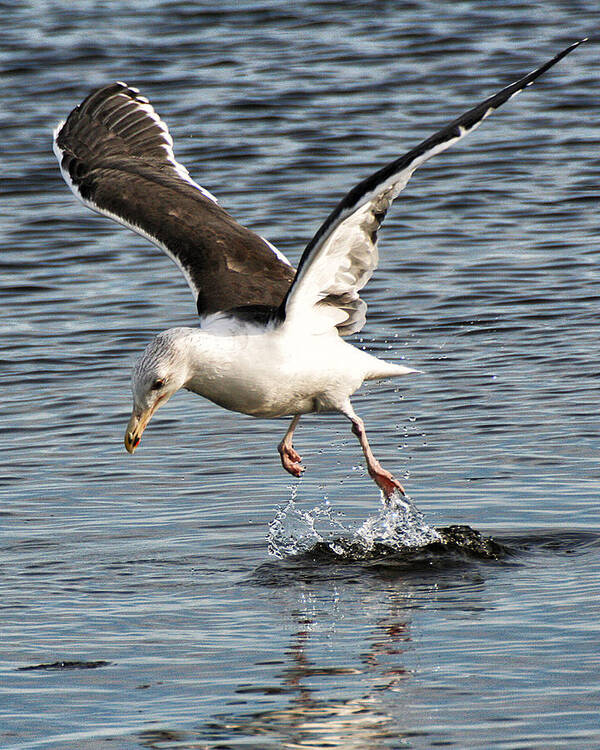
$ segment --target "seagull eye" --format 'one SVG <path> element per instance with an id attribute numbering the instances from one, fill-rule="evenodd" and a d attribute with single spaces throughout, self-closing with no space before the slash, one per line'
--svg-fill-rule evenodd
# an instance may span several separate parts
<path id="1" fill-rule="evenodd" d="M 161 378 L 155 380 L 152 385 L 151 388 L 153 391 L 161 389 L 164 386 L 165 380 Z"/>

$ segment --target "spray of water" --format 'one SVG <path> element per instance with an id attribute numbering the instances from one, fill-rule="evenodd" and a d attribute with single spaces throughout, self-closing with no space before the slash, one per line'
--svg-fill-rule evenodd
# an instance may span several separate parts
<path id="1" fill-rule="evenodd" d="M 294 492 L 285 507 L 279 507 L 276 516 L 270 525 L 268 540 L 269 554 L 281 558 L 309 553 L 313 549 L 326 547 L 330 552 L 341 557 L 369 555 L 375 548 L 385 547 L 390 553 L 419 548 L 442 539 L 439 533 L 427 524 L 422 514 L 408 497 L 396 493 L 389 498 L 382 498 L 382 506 L 379 513 L 367 519 L 357 527 L 344 518 L 343 514 L 335 511 L 327 501 L 309 511 L 303 511 L 296 505 Z"/>

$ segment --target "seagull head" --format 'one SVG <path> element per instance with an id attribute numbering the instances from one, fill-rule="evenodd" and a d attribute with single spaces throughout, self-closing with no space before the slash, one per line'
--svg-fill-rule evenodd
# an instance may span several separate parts
<path id="1" fill-rule="evenodd" d="M 141 439 L 142 434 L 156 410 L 167 402 L 187 381 L 187 364 L 186 349 L 178 328 L 160 334 L 147 346 L 142 355 L 133 367 L 132 376 L 133 411 L 126 429 L 124 441 L 128 453 L 134 453 Z"/>

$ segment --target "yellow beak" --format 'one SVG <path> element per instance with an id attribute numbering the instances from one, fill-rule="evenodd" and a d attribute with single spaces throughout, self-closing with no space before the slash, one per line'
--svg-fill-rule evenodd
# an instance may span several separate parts
<path id="1" fill-rule="evenodd" d="M 140 442 L 143 433 L 152 416 L 158 405 L 158 401 L 149 409 L 138 415 L 134 410 L 126 428 L 124 440 L 125 447 L 128 452 L 133 454 Z"/>

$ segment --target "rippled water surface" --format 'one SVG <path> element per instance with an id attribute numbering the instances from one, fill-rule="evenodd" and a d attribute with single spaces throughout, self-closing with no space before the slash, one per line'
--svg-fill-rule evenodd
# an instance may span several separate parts
<path id="1" fill-rule="evenodd" d="M 342 416 L 310 416 L 302 420 L 295 439 L 309 471 L 298 484 L 282 472 L 276 451 L 285 421 L 251 421 L 183 392 L 155 417 L 134 459 L 124 452 L 121 440 L 130 409 L 129 366 L 154 332 L 194 322 L 194 303 L 176 268 L 148 243 L 77 205 L 62 181 L 51 151 L 51 128 L 95 86 L 118 78 L 141 88 L 169 124 L 180 160 L 238 219 L 267 237 L 294 260 L 335 203 L 356 182 L 483 98 L 599 27 L 598 3 L 456 2 L 257 2 L 31 2 L 4 4 L 0 29 L 3 164 L 0 233 L 2 432 L 0 447 L 0 747 L 5 748 L 345 748 L 600 748 L 600 553 L 598 385 L 599 76 L 597 43 L 591 39 L 459 145 L 420 170 L 390 212 L 380 236 L 381 266 L 366 290 L 370 318 L 356 343 L 425 371 L 400 382 L 367 386 L 354 400 L 380 460 L 400 475 L 423 516 L 410 516 L 420 528 L 452 529 L 454 541 L 401 552 L 387 547 L 391 519 L 365 472 L 358 446 Z"/>

